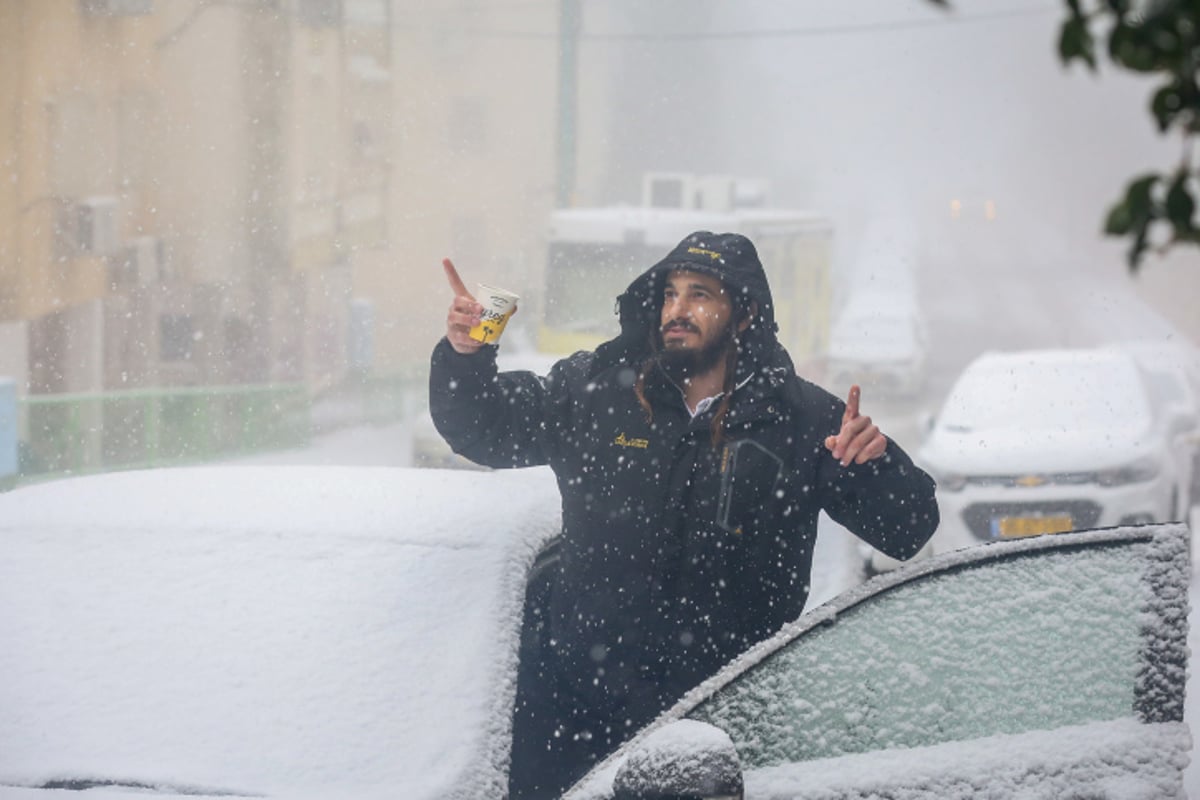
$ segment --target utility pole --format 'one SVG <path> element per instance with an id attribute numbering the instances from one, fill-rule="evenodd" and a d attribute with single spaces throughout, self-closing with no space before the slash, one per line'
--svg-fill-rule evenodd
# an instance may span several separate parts
<path id="1" fill-rule="evenodd" d="M 559 59 L 559 84 L 558 91 L 556 207 L 567 208 L 574 204 L 576 177 L 576 155 L 578 68 L 578 53 L 581 23 L 580 0 L 560 0 Z"/>

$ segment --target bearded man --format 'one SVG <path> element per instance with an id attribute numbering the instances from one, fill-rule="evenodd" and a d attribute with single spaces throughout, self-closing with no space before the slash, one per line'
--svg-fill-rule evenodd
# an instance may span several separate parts
<path id="1" fill-rule="evenodd" d="M 701 681 L 802 613 L 807 595 L 820 510 L 874 547 L 902 561 L 918 553 L 939 523 L 933 480 L 859 411 L 859 388 L 853 387 L 846 403 L 798 375 L 776 336 L 773 301 L 765 272 L 751 240 L 734 233 L 693 232 L 618 297 L 620 334 L 609 342 L 559 361 L 544 378 L 528 372 L 497 372 L 495 348 L 468 337 L 482 312 L 448 260 L 443 262 L 455 296 L 430 366 L 430 403 L 435 425 L 454 451 L 494 469 L 550 464 L 563 501 L 562 543 L 540 651 L 519 666 L 509 787 L 511 800 L 557 797 L 599 760 Z"/>

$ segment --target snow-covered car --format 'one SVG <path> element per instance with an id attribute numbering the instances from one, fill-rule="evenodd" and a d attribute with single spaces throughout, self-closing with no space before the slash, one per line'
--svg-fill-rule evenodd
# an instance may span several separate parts
<path id="1" fill-rule="evenodd" d="M 1187 660 L 1188 531 L 1180 524 L 1164 524 L 1026 538 L 942 554 L 875 578 L 816 609 L 697 688 L 601 765 L 566 796 L 567 800 L 622 800 L 675 797 L 823 800 L 985 798 L 1184 798 L 1183 774 L 1192 741 L 1183 714 Z"/>
<path id="2" fill-rule="evenodd" d="M 984 354 L 968 365 L 951 389 L 915 459 L 937 479 L 941 522 L 932 542 L 938 552 L 991 540 L 1090 528 L 1186 519 L 1188 482 L 1172 452 L 1170 430 L 1152 403 L 1143 373 L 1130 355 L 1111 348 L 1020 351 Z"/>
<path id="3" fill-rule="evenodd" d="M 41 800 L 68 789 L 100 789 L 104 798 L 247 796 L 293 800 L 394 797 L 465 800 L 503 797 L 517 659 L 523 646 L 521 620 L 541 602 L 560 524 L 556 485 L 548 469 L 485 472 L 351 467 L 204 467 L 97 475 L 20 488 L 0 498 L 0 798 Z M 702 742 L 731 737 L 750 797 L 862 797 L 845 787 L 924 787 L 930 797 L 965 773 L 982 796 L 1022 774 L 1026 779 L 1155 788 L 1140 796 L 1170 797 L 1188 753 L 1188 731 L 1181 718 L 1187 658 L 1187 536 L 1180 526 L 1149 527 L 1026 539 L 936 557 L 903 567 L 805 614 L 778 636 L 742 657 L 647 729 L 647 734 L 685 716 L 703 728 Z M 825 794 L 786 793 L 816 781 Z"/>
<path id="4" fill-rule="evenodd" d="M 924 385 L 928 347 L 926 325 L 916 303 L 903 297 L 868 294 L 852 299 L 838 317 L 831 330 L 826 366 L 830 389 L 842 394 L 853 384 L 859 384 L 869 396 L 896 397 L 913 397 Z"/>
<path id="5" fill-rule="evenodd" d="M 104 788 L 103 798 L 212 795 L 335 800 L 400 796 L 423 800 L 502 797 L 525 578 L 538 550 L 560 530 L 560 502 L 552 474 L 546 469 L 483 473 L 398 467 L 187 467 L 107 474 L 18 488 L 0 495 L 0 792 L 4 800 L 58 797 L 51 789 Z"/>

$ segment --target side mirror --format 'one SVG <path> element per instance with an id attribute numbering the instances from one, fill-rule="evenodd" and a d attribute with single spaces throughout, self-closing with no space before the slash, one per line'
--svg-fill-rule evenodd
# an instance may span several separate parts
<path id="1" fill-rule="evenodd" d="M 692 720 L 681 720 L 669 724 L 653 732 L 644 740 L 630 750 L 614 778 L 612 800 L 743 800 L 744 790 L 740 760 L 730 737 L 722 730 L 706 723 Z"/>
<path id="2" fill-rule="evenodd" d="M 1195 414 L 1188 413 L 1184 413 L 1176 416 L 1172 421 L 1170 428 L 1171 435 L 1178 435 L 1194 431 L 1200 425 L 1200 421 Z"/>

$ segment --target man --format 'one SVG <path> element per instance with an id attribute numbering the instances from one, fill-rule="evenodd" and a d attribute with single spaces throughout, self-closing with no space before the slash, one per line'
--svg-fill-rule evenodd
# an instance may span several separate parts
<path id="1" fill-rule="evenodd" d="M 820 510 L 893 558 L 908 559 L 929 539 L 938 523 L 933 482 L 859 410 L 859 388 L 852 388 L 847 404 L 799 376 L 776 336 L 771 292 L 755 248 L 743 235 L 696 232 L 633 282 L 619 300 L 620 335 L 595 349 L 559 361 L 544 379 L 527 372 L 497 373 L 494 347 L 481 345 L 466 335 L 481 313 L 448 259 L 444 264 L 455 296 L 448 315 L 446 336 L 433 351 L 429 396 L 435 425 L 455 451 L 479 463 L 498 468 L 550 464 L 564 501 L 562 548 L 549 606 L 544 650 L 519 668 L 509 800 L 556 797 L 638 728 L 733 658 L 799 615 L 806 600 Z"/>

